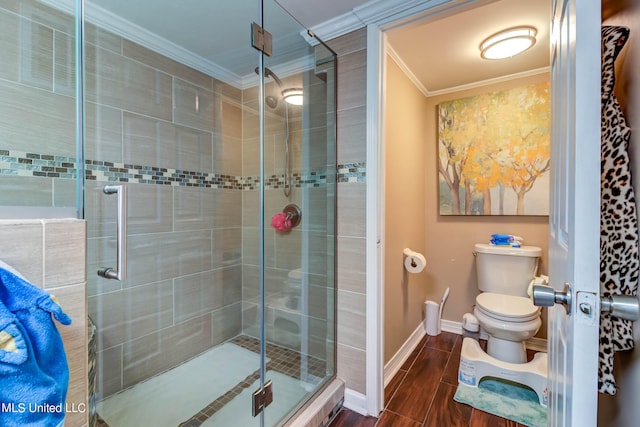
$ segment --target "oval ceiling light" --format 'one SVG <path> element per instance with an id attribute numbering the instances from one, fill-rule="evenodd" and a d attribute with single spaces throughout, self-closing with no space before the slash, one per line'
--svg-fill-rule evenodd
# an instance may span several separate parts
<path id="1" fill-rule="evenodd" d="M 535 44 L 537 31 L 536 28 L 528 26 L 522 26 L 507 29 L 492 35 L 483 41 L 480 45 L 481 57 L 485 59 L 502 59 L 512 57 L 527 50 Z"/>
<path id="2" fill-rule="evenodd" d="M 299 88 L 293 88 L 291 89 L 286 89 L 282 91 L 282 95 L 285 101 L 290 104 L 295 105 L 303 105 L 303 90 Z"/>

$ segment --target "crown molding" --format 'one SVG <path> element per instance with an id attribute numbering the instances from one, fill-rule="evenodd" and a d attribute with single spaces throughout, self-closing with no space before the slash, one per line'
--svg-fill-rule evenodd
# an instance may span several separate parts
<path id="1" fill-rule="evenodd" d="M 401 70 L 407 77 L 425 97 L 429 97 L 430 95 L 429 91 L 424 87 L 420 81 L 396 52 L 389 43 L 385 43 L 385 50 L 387 54 L 398 66 Z"/>
<path id="2" fill-rule="evenodd" d="M 431 91 L 424 87 L 420 81 L 389 44 L 385 42 L 385 49 L 386 53 L 398 66 L 407 77 L 425 97 L 430 97 L 442 95 L 485 86 L 527 77 L 533 76 L 550 72 L 550 67 L 543 67 L 518 73 L 506 75 L 490 79 L 482 80 L 466 84 L 443 89 L 439 90 Z"/>
<path id="3" fill-rule="evenodd" d="M 204 73 L 210 76 L 223 81 L 233 86 L 238 87 L 242 86 L 244 80 L 240 76 L 168 40 L 98 6 L 93 5 L 91 9 L 85 12 L 85 19 L 89 22 L 134 42 L 142 46 Z"/>
<path id="4" fill-rule="evenodd" d="M 430 91 L 427 96 L 431 97 L 475 88 L 499 83 L 546 73 L 550 73 L 550 67 L 542 67 L 540 68 L 526 71 L 498 77 L 496 78 L 488 79 L 475 82 L 435 91 Z"/>
<path id="5" fill-rule="evenodd" d="M 364 27 L 367 24 L 360 20 L 353 10 L 352 11 L 331 19 L 309 29 L 324 42 L 340 36 Z M 307 34 L 307 31 L 302 31 L 301 35 L 306 39 L 309 44 L 313 45 L 318 44 L 317 40 Z"/>
<path id="6" fill-rule="evenodd" d="M 153 51 L 199 71 L 207 75 L 222 81 L 240 89 L 246 89 L 259 84 L 259 78 L 252 73 L 245 76 L 236 74 L 221 66 L 129 21 L 97 5 L 92 5 L 90 9 L 85 9 L 84 12 L 86 21 L 127 39 Z M 312 56 L 306 56 L 272 67 L 275 72 L 282 77 L 308 70 L 313 68 L 315 64 Z M 71 2 L 67 0 L 39 0 L 53 8 L 74 16 L 76 12 L 75 2 Z"/>
<path id="7" fill-rule="evenodd" d="M 351 11 L 315 26 L 310 29 L 315 34 L 322 40 L 327 41 L 372 24 L 380 25 L 412 17 L 426 10 L 432 10 L 438 6 L 449 3 L 456 3 L 461 0 L 373 0 L 356 7 Z M 311 43 L 313 43 L 310 37 L 304 36 Z"/>
<path id="8" fill-rule="evenodd" d="M 140 45 L 222 81 L 234 86 L 242 88 L 244 81 L 242 77 L 206 59 L 123 18 L 97 5 L 93 5 L 84 11 L 85 20 L 97 26 L 134 42 Z M 44 4 L 72 15 L 76 13 L 75 2 L 60 0 L 41 0 Z"/>

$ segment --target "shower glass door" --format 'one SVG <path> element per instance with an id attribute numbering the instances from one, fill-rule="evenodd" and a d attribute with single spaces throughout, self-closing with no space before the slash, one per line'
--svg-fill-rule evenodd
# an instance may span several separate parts
<path id="1" fill-rule="evenodd" d="M 236 397 L 255 384 L 260 372 L 260 346 L 237 342 L 243 335 L 243 157 L 258 163 L 258 154 L 244 152 L 245 114 L 243 101 L 248 80 L 257 85 L 260 53 L 250 46 L 250 23 L 260 21 L 261 5 L 257 0 L 175 2 L 152 0 L 85 0 L 85 216 L 88 228 L 88 313 L 96 327 L 96 416 L 111 427 L 197 425 L 231 425 L 220 420 L 251 412 L 250 400 L 244 406 Z M 105 195 L 104 185 L 123 186 L 127 192 L 127 231 L 126 278 L 117 281 L 96 275 L 103 267 L 119 270 L 118 261 L 118 194 Z M 258 217 L 245 219 L 256 227 Z"/>
<path id="2" fill-rule="evenodd" d="M 96 329 L 90 359 L 95 361 L 95 389 L 91 390 L 93 422 L 110 427 L 152 425 L 268 426 L 281 424 L 335 374 L 334 318 L 335 118 L 335 58 L 331 51 L 320 44 L 313 47 L 303 36 L 305 29 L 274 2 L 253 0 L 176 2 L 167 0 L 84 0 L 84 11 L 84 216 L 87 220 L 88 312 Z M 272 33 L 272 57 L 265 56 L 251 45 L 253 22 Z M 296 225 L 278 231 L 270 225 L 272 217 L 294 203 L 299 208 Z M 285 90 L 291 88 L 303 89 L 306 103 L 295 107 L 285 103 Z M 273 404 L 261 403 L 251 396 L 272 380 Z M 295 222 L 285 214 L 286 225 Z"/>
<path id="3" fill-rule="evenodd" d="M 243 335 L 257 338 L 253 331 L 261 331 L 265 357 L 264 380 L 273 384 L 274 403 L 265 409 L 265 426 L 277 425 L 291 410 L 303 405 L 311 396 L 335 375 L 335 279 L 334 270 L 336 150 L 335 141 L 335 54 L 318 40 L 310 39 L 304 27 L 272 0 L 264 0 L 263 27 L 272 34 L 271 55 L 263 55 L 262 93 L 248 92 L 244 105 L 262 105 L 263 118 L 262 141 L 248 139 L 244 141 L 249 162 L 243 164 L 244 175 L 257 176 L 258 168 L 250 160 L 257 158 L 252 153 L 262 149 L 262 187 L 243 191 L 243 216 L 248 222 L 243 233 Z M 250 223 L 256 216 L 256 207 L 261 210 L 264 226 L 254 231 Z M 255 235 L 261 236 L 261 244 L 256 245 Z M 261 255 L 255 251 L 256 246 L 263 251 Z M 262 311 L 264 317 L 254 319 Z"/>

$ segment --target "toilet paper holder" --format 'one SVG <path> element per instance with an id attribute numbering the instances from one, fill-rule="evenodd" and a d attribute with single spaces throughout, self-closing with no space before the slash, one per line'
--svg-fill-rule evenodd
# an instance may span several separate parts
<path id="1" fill-rule="evenodd" d="M 404 266 L 406 270 L 410 273 L 419 273 L 423 271 L 426 265 L 426 261 L 425 257 L 421 253 L 413 251 L 409 248 L 404 248 L 403 252 L 404 258 Z"/>

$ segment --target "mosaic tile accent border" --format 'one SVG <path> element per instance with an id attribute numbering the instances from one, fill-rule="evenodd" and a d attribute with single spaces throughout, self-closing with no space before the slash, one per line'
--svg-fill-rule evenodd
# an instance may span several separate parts
<path id="1" fill-rule="evenodd" d="M 123 182 L 145 184 L 215 188 L 244 190 L 246 186 L 252 187 L 251 177 L 246 183 L 242 177 L 173 169 L 91 160 L 86 160 L 85 176 L 86 180 L 93 180 L 101 182 Z"/>
<path id="2" fill-rule="evenodd" d="M 366 162 L 358 162 L 354 163 L 341 164 L 337 166 L 337 182 L 341 183 L 348 182 L 366 182 Z"/>
<path id="3" fill-rule="evenodd" d="M 258 189 L 260 181 L 259 176 L 236 176 L 139 165 L 92 160 L 85 160 L 85 179 L 103 182 L 124 182 L 145 184 L 197 187 L 244 190 Z M 55 156 L 46 154 L 30 153 L 13 150 L 0 150 L 0 175 L 15 176 L 75 179 L 78 172 L 76 159 L 71 157 Z M 297 172 L 292 174 L 292 186 L 298 188 L 324 187 L 334 182 L 334 176 L 328 169 L 303 173 Z M 336 182 L 366 182 L 366 164 L 362 162 L 337 165 Z M 284 175 L 273 175 L 266 177 L 265 189 L 278 189 L 284 187 Z"/>
<path id="4" fill-rule="evenodd" d="M 259 188 L 260 180 L 259 176 L 234 176 L 163 168 L 95 161 L 86 161 L 85 176 L 87 180 L 94 180 L 104 182 L 124 182 L 146 184 L 181 186 L 215 188 L 222 189 L 253 190 Z M 292 186 L 297 188 L 326 187 L 328 181 L 326 171 L 313 171 L 303 174 L 298 172 L 292 174 Z M 281 189 L 284 185 L 284 175 L 274 175 L 266 176 L 266 189 Z"/>
<path id="5" fill-rule="evenodd" d="M 33 153 L 11 150 L 4 150 L 0 149 L 0 175 L 17 176 L 26 176 L 75 179 L 77 175 L 76 158 Z"/>

